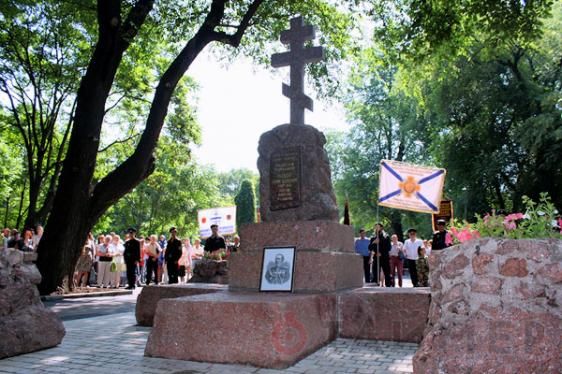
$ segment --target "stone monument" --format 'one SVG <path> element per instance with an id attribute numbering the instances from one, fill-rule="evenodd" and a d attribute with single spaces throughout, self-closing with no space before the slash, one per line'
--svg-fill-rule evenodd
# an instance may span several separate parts
<path id="1" fill-rule="evenodd" d="M 258 167 L 260 174 L 260 210 L 262 223 L 243 226 L 240 230 L 242 245 L 240 252 L 230 258 L 231 273 L 230 286 L 231 290 L 259 290 L 263 247 L 280 246 L 294 246 L 296 250 L 294 288 L 295 292 L 332 291 L 362 286 L 359 258 L 353 253 L 353 228 L 338 224 L 338 210 L 332 186 L 329 162 L 324 146 L 326 142 L 325 136 L 315 128 L 304 123 L 305 109 L 313 110 L 313 100 L 304 93 L 304 64 L 319 61 L 323 58 L 323 47 L 305 47 L 303 43 L 314 39 L 315 33 L 313 26 L 305 25 L 301 16 L 290 21 L 290 29 L 282 32 L 280 40 L 290 46 L 290 51 L 272 55 L 272 63 L 274 67 L 290 66 L 290 85 L 282 84 L 282 94 L 290 99 L 290 123 L 278 126 L 261 136 L 258 149 L 259 154 Z"/>
<path id="2" fill-rule="evenodd" d="M 324 148 L 326 140 L 323 134 L 311 126 L 305 125 L 304 120 L 305 109 L 313 110 L 313 100 L 304 94 L 304 68 L 306 63 L 321 61 L 323 57 L 323 47 L 304 48 L 304 42 L 315 38 L 314 28 L 303 23 L 302 17 L 291 19 L 291 28 L 281 33 L 281 42 L 290 45 L 290 51 L 272 55 L 272 67 L 290 66 L 290 85 L 282 84 L 282 94 L 290 99 L 290 123 L 279 126 L 262 135 L 259 144 L 258 168 L 260 173 L 261 220 L 265 222 L 320 220 L 338 221 L 338 212 L 335 196 L 332 189 L 331 176 L 328 158 Z"/>
<path id="3" fill-rule="evenodd" d="M 160 300 L 157 305 L 154 326 L 147 343 L 145 354 L 151 356 L 198 361 L 247 364 L 270 368 L 285 368 L 336 338 L 338 331 L 336 291 L 362 287 L 362 259 L 354 253 L 353 228 L 338 223 L 338 211 L 332 187 L 328 158 L 323 147 L 326 141 L 323 133 L 304 123 L 304 109 L 312 109 L 312 100 L 303 93 L 305 63 L 321 60 L 323 54 L 322 47 L 304 48 L 304 42 L 314 38 L 313 26 L 305 26 L 300 16 L 291 20 L 291 28 L 281 33 L 281 42 L 291 45 L 289 52 L 273 55 L 272 63 L 274 67 L 290 66 L 291 85 L 283 85 L 283 94 L 290 99 L 291 121 L 262 135 L 259 144 L 258 166 L 260 173 L 261 223 L 244 225 L 240 228 L 241 248 L 229 258 L 229 291 Z M 294 248 L 291 292 L 259 292 L 266 247 L 281 247 Z"/>

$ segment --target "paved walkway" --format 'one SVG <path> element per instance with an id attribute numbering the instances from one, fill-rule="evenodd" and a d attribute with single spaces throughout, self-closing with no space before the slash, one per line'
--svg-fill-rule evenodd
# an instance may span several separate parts
<path id="1" fill-rule="evenodd" d="M 61 345 L 54 348 L 0 360 L 0 373 L 34 374 L 39 373 L 124 373 L 128 374 L 147 373 L 169 373 L 182 374 L 205 373 L 353 373 L 412 373 L 412 359 L 418 344 L 339 339 L 309 356 L 292 367 L 284 370 L 267 370 L 247 366 L 214 364 L 144 357 L 144 349 L 150 328 L 135 325 L 134 313 L 128 312 L 97 317 L 69 320 L 64 321 L 67 333 Z"/>
<path id="2" fill-rule="evenodd" d="M 44 305 L 56 313 L 63 321 L 67 321 L 77 319 L 82 319 L 107 315 L 129 312 L 134 315 L 137 297 L 141 289 L 138 288 L 132 293 L 116 296 L 103 296 L 80 298 L 61 299 L 44 301 Z"/>

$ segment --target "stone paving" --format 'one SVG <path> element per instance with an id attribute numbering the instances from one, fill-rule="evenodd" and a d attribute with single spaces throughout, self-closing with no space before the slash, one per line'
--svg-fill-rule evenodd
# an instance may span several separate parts
<path id="1" fill-rule="evenodd" d="M 122 313 L 96 317 L 64 321 L 67 333 L 61 345 L 54 348 L 0 360 L 0 373 L 110 373 L 170 373 L 181 374 L 204 373 L 350 373 L 411 373 L 413 356 L 418 344 L 344 339 L 338 339 L 289 368 L 284 370 L 261 369 L 247 366 L 204 363 L 144 357 L 144 350 L 147 338 L 151 328 L 136 326 L 133 313 Z"/>

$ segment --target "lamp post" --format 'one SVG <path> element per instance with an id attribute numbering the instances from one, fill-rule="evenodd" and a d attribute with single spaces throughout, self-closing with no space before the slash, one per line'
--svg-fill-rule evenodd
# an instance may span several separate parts
<path id="1" fill-rule="evenodd" d="M 463 219 L 466 220 L 467 220 L 467 215 L 468 197 L 468 191 L 467 187 L 463 187 L 462 189 L 464 197 L 464 210 Z"/>

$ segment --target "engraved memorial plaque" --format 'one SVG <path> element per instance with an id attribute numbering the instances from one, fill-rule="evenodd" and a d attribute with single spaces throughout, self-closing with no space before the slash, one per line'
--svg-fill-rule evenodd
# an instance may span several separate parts
<path id="1" fill-rule="evenodd" d="M 271 154 L 270 163 L 270 210 L 279 210 L 299 207 L 301 204 L 301 148 L 297 146 L 293 147 L 286 147 Z"/>

